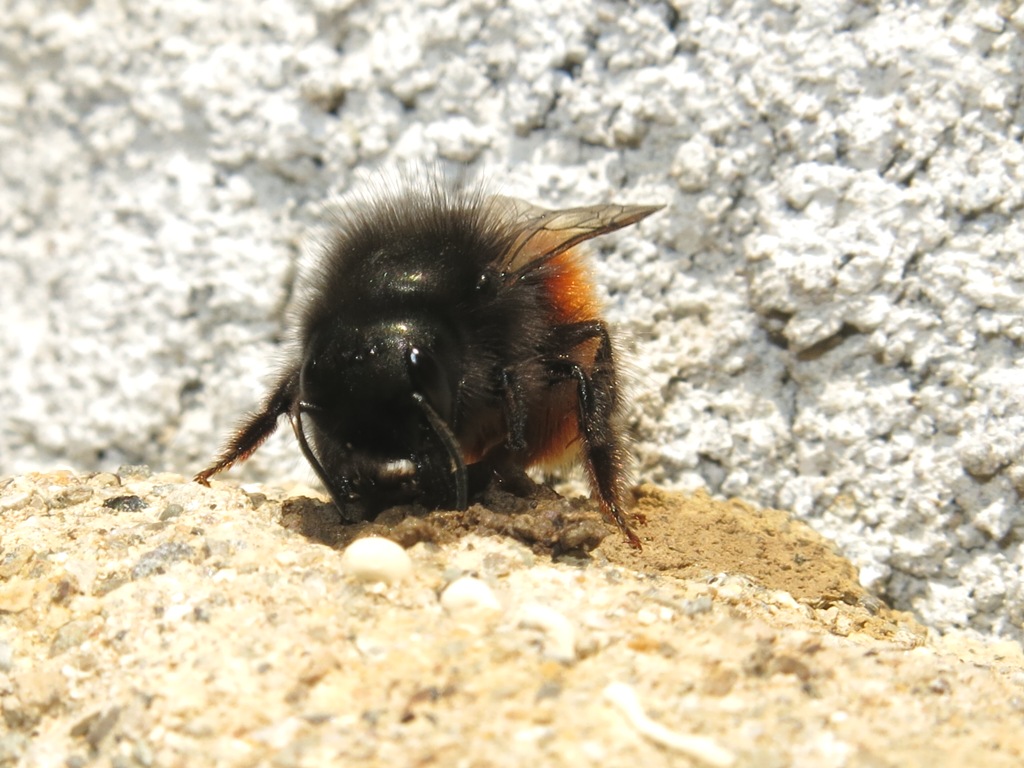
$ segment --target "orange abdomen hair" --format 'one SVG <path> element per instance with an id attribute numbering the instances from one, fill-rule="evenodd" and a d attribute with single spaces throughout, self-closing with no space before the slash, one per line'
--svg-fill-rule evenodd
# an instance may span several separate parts
<path id="1" fill-rule="evenodd" d="M 546 282 L 549 300 L 553 309 L 552 324 L 564 324 L 599 319 L 601 306 L 596 296 L 595 288 L 583 259 L 576 249 L 571 249 L 555 257 L 548 266 L 552 274 Z"/>
<path id="2" fill-rule="evenodd" d="M 549 396 L 529 410 L 527 421 L 527 443 L 530 448 L 526 464 L 553 467 L 575 459 L 579 438 L 577 386 L 573 380 L 553 385 Z M 551 325 L 556 326 L 601 319 L 600 303 L 583 257 L 573 248 L 554 258 L 547 266 L 550 274 L 545 283 L 551 314 Z M 570 359 L 589 373 L 593 368 L 599 340 L 593 338 L 568 351 Z"/>

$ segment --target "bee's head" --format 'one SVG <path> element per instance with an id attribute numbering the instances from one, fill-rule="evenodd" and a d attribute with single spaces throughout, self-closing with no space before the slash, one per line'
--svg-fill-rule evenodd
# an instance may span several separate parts
<path id="1" fill-rule="evenodd" d="M 373 497 L 378 506 L 429 493 L 424 484 L 438 484 L 437 479 L 425 478 L 424 473 L 437 475 L 438 454 L 445 459 L 445 466 L 462 464 L 452 456 L 454 442 L 451 427 L 462 367 L 453 334 L 437 322 L 414 316 L 368 323 L 359 327 L 331 327 L 311 334 L 305 346 L 300 375 L 297 409 L 301 422 L 300 440 L 309 439 L 308 456 L 334 496 Z"/>

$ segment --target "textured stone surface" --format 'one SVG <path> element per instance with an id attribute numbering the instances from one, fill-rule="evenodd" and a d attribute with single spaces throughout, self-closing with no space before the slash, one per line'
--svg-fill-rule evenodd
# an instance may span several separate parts
<path id="1" fill-rule="evenodd" d="M 907 614 L 890 611 L 859 588 L 853 567 L 807 527 L 778 512 L 645 489 L 639 503 L 649 522 L 637 528 L 647 547 L 641 559 L 613 531 L 595 552 L 549 558 L 540 542 L 528 547 L 509 536 L 471 534 L 410 546 L 410 576 L 393 584 L 367 582 L 346 573 L 343 538 L 331 546 L 283 526 L 299 498 L 274 487 L 201 487 L 175 475 L 21 475 L 0 488 L 5 524 L 0 579 L 0 765 L 39 768 L 75 766 L 387 766 L 425 763 L 492 765 L 679 765 L 684 755 L 702 755 L 695 764 L 749 766 L 1017 766 L 1024 758 L 1019 725 L 1024 658 L 1016 641 L 982 643 L 961 632 L 932 636 Z M 308 497 L 304 513 L 322 516 L 321 538 L 354 533 L 329 506 Z M 482 604 L 448 605 L 445 595 L 471 575 L 487 592 Z M 412 511 L 440 536 L 457 528 L 451 516 Z M 133 510 L 107 501 L 128 496 L 146 504 Z M 68 506 L 61 498 L 79 488 L 82 501 Z M 688 538 L 695 544 L 681 552 L 674 542 Z M 537 510 L 494 516 L 519 517 L 543 514 Z"/>
<path id="2" fill-rule="evenodd" d="M 1022 565 L 1024 246 L 1020 81 L 1024 14 L 1011 3 L 866 4 L 769 2 L 683 3 L 312 1 L 69 3 L 8 1 L 0 42 L 0 473 L 66 467 L 93 470 L 139 461 L 185 473 L 201 467 L 233 420 L 256 401 L 275 357 L 300 263 L 318 236 L 323 201 L 355 187 L 379 167 L 438 160 L 466 163 L 503 190 L 552 207 L 606 200 L 667 203 L 666 212 L 602 243 L 597 273 L 636 362 L 636 428 L 642 478 L 789 509 L 838 541 L 871 587 L 938 627 L 965 626 L 1022 637 Z M 311 477 L 289 440 L 274 440 L 244 470 L 244 478 L 274 480 Z"/>

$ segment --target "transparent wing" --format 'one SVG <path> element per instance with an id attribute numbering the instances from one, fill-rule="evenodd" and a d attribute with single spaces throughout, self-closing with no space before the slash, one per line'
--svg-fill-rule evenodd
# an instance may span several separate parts
<path id="1" fill-rule="evenodd" d="M 516 198 L 495 195 L 491 202 L 494 212 L 514 231 L 519 232 L 500 267 L 504 274 L 514 274 L 539 265 L 538 262 L 547 261 L 587 240 L 633 224 L 661 209 L 664 206 L 648 206 L 604 204 L 556 211 L 541 208 Z"/>

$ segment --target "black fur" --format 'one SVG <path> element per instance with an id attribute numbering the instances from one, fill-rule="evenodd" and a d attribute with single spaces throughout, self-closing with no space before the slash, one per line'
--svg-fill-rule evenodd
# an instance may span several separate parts
<path id="1" fill-rule="evenodd" d="M 298 348 L 260 409 L 243 423 L 214 464 L 196 476 L 200 483 L 253 453 L 274 430 L 280 416 L 288 415 L 303 452 L 344 514 L 371 515 L 390 505 L 415 499 L 434 507 L 465 508 L 472 480 L 507 468 L 520 473 L 538 448 L 537 427 L 528 421 L 548 397 L 576 398 L 568 418 L 578 420 L 583 466 L 606 515 L 617 523 L 634 546 L 640 543 L 624 519 L 625 450 L 617 419 L 620 402 L 617 373 L 605 324 L 598 317 L 557 324 L 549 286 L 555 267 L 551 252 L 522 250 L 536 232 L 561 238 L 559 215 L 513 202 L 514 209 L 477 191 L 435 182 L 386 194 L 344 212 L 317 268 L 298 316 Z M 584 222 L 565 236 L 566 246 L 637 221 L 656 208 L 610 208 L 570 210 Z M 597 350 L 592 362 L 581 363 L 573 351 L 596 340 Z M 467 457 L 478 465 L 468 472 Z"/>

